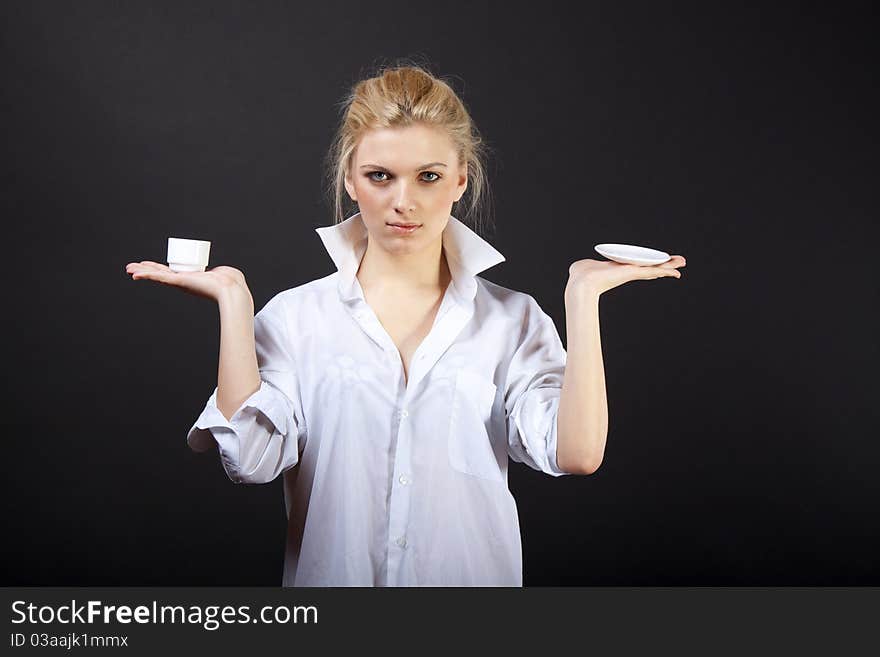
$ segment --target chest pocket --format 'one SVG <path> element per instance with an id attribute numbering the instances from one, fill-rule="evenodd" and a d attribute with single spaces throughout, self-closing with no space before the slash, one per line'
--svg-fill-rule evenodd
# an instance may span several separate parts
<path id="1" fill-rule="evenodd" d="M 448 440 L 448 452 L 450 464 L 455 470 L 471 475 L 499 482 L 504 481 L 487 429 L 490 425 L 497 389 L 492 381 L 471 371 L 461 369 L 456 372 Z"/>

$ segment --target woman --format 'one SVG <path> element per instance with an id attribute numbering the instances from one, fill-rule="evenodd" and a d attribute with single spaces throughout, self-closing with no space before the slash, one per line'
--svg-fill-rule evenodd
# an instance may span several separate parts
<path id="1" fill-rule="evenodd" d="M 218 384 L 186 438 L 191 448 L 200 452 L 217 445 L 226 472 L 235 483 L 264 483 L 282 475 L 289 525 L 283 581 L 284 586 L 522 586 L 521 542 L 516 504 L 507 486 L 508 457 L 553 476 L 593 473 L 601 461 L 608 426 L 598 320 L 598 296 L 628 280 L 680 276 L 681 256 L 652 268 L 583 259 L 571 265 L 565 295 L 569 353 L 563 348 L 553 321 L 530 295 L 497 285 L 477 275 L 505 258 L 451 213 L 468 193 L 466 215 L 475 216 L 485 205 L 484 153 L 479 135 L 463 103 L 447 83 L 418 66 L 390 67 L 352 87 L 328 161 L 337 223 L 316 229 L 338 271 L 278 294 L 254 317 L 254 304 L 242 271 L 224 265 L 199 273 L 177 273 L 156 262 L 129 263 L 131 278 L 158 281 L 217 301 L 221 323 Z M 357 204 L 358 211 L 342 221 L 344 195 Z"/>

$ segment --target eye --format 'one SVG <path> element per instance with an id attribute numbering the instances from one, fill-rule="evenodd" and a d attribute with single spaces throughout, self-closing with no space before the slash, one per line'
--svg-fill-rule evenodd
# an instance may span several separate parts
<path id="1" fill-rule="evenodd" d="M 387 172 L 377 170 L 366 173 L 366 176 L 371 180 L 375 182 L 384 182 L 389 179 Z M 424 182 L 434 183 L 440 180 L 442 176 L 432 171 L 424 171 L 421 175 L 433 176 L 433 178 L 427 179 L 422 178 Z M 384 178 L 377 178 L 373 176 L 384 176 Z"/>

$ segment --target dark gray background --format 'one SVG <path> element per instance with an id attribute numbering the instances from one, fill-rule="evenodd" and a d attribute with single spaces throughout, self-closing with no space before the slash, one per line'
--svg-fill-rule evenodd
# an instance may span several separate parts
<path id="1" fill-rule="evenodd" d="M 123 267 L 132 260 L 163 260 L 168 235 L 212 239 L 212 262 L 244 269 L 258 309 L 274 294 L 335 270 L 313 228 L 332 222 L 319 168 L 336 124 L 336 102 L 373 65 L 402 56 L 421 57 L 440 75 L 451 75 L 491 147 L 496 230 L 486 236 L 508 259 L 484 276 L 535 296 L 566 340 L 563 292 L 570 262 L 594 256 L 597 242 L 636 242 L 687 257 L 683 278 L 633 282 L 602 295 L 599 309 L 611 423 L 604 463 L 595 475 L 554 479 L 513 463 L 509 481 L 520 506 L 526 585 L 880 585 L 880 547 L 877 349 L 876 99 L 870 47 L 876 28 L 861 8 L 743 8 L 659 3 L 585 3 L 580 16 L 546 2 L 523 11 L 502 3 L 84 3 L 10 2 L 2 4 L 5 256 L 4 569 L 4 585 L 279 585 L 286 525 L 280 480 L 261 486 L 236 486 L 227 479 L 217 456 L 190 453 L 184 437 L 216 383 L 219 321 L 212 303 L 154 283 L 132 282 Z"/>

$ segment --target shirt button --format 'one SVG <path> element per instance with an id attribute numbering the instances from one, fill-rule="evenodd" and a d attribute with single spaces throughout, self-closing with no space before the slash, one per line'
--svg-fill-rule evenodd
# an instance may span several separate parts
<path id="1" fill-rule="evenodd" d="M 400 416 L 401 418 L 405 418 L 408 417 L 408 411 L 405 409 L 404 409 L 400 411 Z"/>
<path id="2" fill-rule="evenodd" d="M 396 543 L 401 547 L 405 547 L 406 545 L 406 538 L 405 536 L 401 536 L 396 539 Z"/>
<path id="3" fill-rule="evenodd" d="M 426 355 L 424 353 L 419 356 L 419 360 L 420 360 L 424 359 Z"/>
<path id="4" fill-rule="evenodd" d="M 401 475 L 399 478 L 400 483 L 404 485 L 408 484 L 410 480 L 409 479 L 406 475 Z"/>

